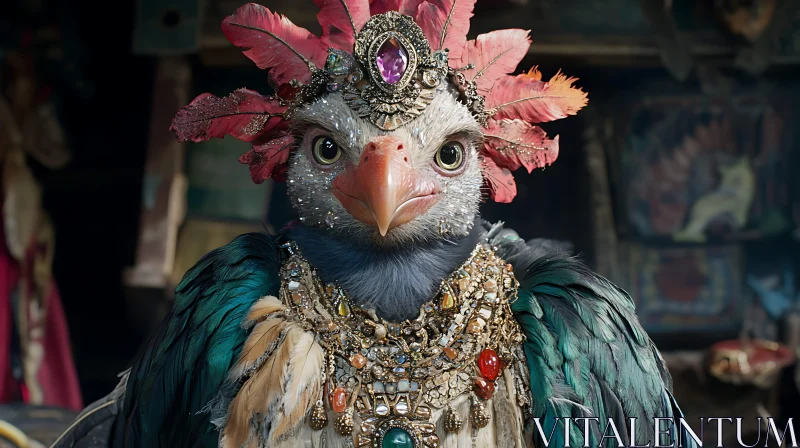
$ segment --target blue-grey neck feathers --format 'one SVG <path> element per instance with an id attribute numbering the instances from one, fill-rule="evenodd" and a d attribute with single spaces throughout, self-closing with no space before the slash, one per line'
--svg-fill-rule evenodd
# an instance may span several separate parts
<path id="1" fill-rule="evenodd" d="M 375 309 L 379 316 L 392 321 L 400 321 L 417 317 L 420 306 L 434 297 L 442 280 L 460 266 L 470 255 L 485 233 L 478 219 L 467 236 L 455 241 L 439 240 L 433 242 L 390 248 L 380 248 L 370 245 L 356 245 L 351 241 L 341 240 L 322 230 L 296 225 L 284 230 L 284 237 L 295 241 L 306 259 L 317 268 L 324 282 L 338 281 L 356 303 Z"/>

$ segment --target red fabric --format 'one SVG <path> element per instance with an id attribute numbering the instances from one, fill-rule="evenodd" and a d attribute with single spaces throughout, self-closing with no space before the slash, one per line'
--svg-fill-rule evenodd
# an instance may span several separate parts
<path id="1" fill-rule="evenodd" d="M 38 373 L 38 379 L 44 391 L 45 404 L 77 410 L 82 410 L 83 404 L 78 379 L 71 351 L 68 328 L 61 301 L 55 282 L 51 282 L 50 291 L 48 295 L 46 307 L 47 311 L 43 344 L 45 352 L 41 367 Z"/>
<path id="2" fill-rule="evenodd" d="M 30 328 L 41 327 L 37 341 L 41 344 L 44 354 L 37 376 L 38 382 L 43 394 L 42 404 L 62 407 L 80 411 L 83 406 L 77 375 L 71 352 L 66 320 L 55 283 L 51 281 L 51 285 L 45 301 L 47 313 L 43 322 L 34 322 L 29 314 Z M 18 383 L 12 376 L 10 359 L 12 334 L 11 333 L 13 314 L 11 303 L 11 294 L 19 285 L 22 273 L 18 262 L 11 256 L 5 244 L 4 230 L 0 225 L 0 403 L 21 401 L 29 402 L 30 395 L 26 393 L 29 388 Z M 26 266 L 27 270 L 32 274 L 32 266 Z M 32 245 L 29 251 L 36 250 Z"/>
<path id="3" fill-rule="evenodd" d="M 5 244 L 5 238 L 2 226 L 0 226 L 0 236 L 2 240 L 0 244 L 0 403 L 15 401 L 20 399 L 20 390 L 12 376 L 10 355 L 11 351 L 12 312 L 10 296 L 13 289 L 19 280 L 19 267 L 15 260 L 9 254 Z"/>

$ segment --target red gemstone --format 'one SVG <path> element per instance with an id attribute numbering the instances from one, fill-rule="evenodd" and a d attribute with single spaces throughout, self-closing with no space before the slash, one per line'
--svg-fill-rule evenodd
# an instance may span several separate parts
<path id="1" fill-rule="evenodd" d="M 481 375 L 491 381 L 494 381 L 498 376 L 501 370 L 501 362 L 496 352 L 492 349 L 484 349 L 480 354 L 478 360 L 478 367 Z"/>
<path id="2" fill-rule="evenodd" d="M 493 395 L 495 391 L 495 386 L 494 382 L 482 377 L 476 377 L 474 381 L 474 389 L 477 395 L 485 400 L 489 400 Z"/>
<path id="3" fill-rule="evenodd" d="M 277 96 L 285 101 L 291 101 L 295 99 L 300 90 L 300 88 L 287 83 L 282 85 L 278 89 Z"/>
<path id="4" fill-rule="evenodd" d="M 332 395 L 332 407 L 335 413 L 339 413 L 343 412 L 346 408 L 347 396 L 347 392 L 341 387 L 337 387 L 334 391 Z"/>

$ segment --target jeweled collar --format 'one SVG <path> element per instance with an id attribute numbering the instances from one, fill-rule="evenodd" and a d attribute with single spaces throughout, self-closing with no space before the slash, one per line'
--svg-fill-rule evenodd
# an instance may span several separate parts
<path id="1" fill-rule="evenodd" d="M 523 379 L 527 374 L 519 345 L 524 338 L 508 306 L 516 296 L 517 283 L 510 266 L 500 259 L 489 245 L 478 245 L 464 264 L 443 281 L 434 299 L 423 305 L 418 318 L 398 323 L 379 318 L 374 311 L 357 307 L 337 283 L 322 283 L 315 268 L 306 261 L 295 244 L 290 242 L 282 246 L 286 254 L 281 270 L 282 286 L 278 298 L 290 311 L 285 317 L 315 335 L 325 354 L 323 395 L 313 408 L 309 423 L 314 430 L 327 426 L 329 412 L 333 413 L 335 430 L 342 436 L 354 435 L 358 446 L 384 447 L 383 440 L 389 436 L 407 440 L 409 444 L 397 446 L 436 447 L 439 441 L 430 415 L 437 410 L 446 409 L 445 430 L 456 432 L 468 421 L 474 431 L 489 424 L 484 402 L 492 398 L 495 388 L 494 382 L 507 369 L 513 369 L 516 376 Z M 460 416 L 449 404 L 468 394 L 472 403 L 469 416 Z M 518 381 L 517 403 L 525 408 L 530 404 L 526 381 Z M 362 423 L 356 428 L 356 419 Z"/>
<path id="2" fill-rule="evenodd" d="M 471 255 L 476 245 L 485 239 L 485 231 L 478 217 L 465 237 L 452 241 L 441 239 L 424 244 L 417 243 L 391 248 L 379 248 L 367 243 L 354 244 L 351 239 L 341 238 L 324 230 L 298 224 L 285 228 L 279 241 L 293 241 L 301 249 L 304 258 L 314 266 L 323 282 L 337 282 L 357 304 L 378 309 L 380 317 L 399 321 L 417 317 L 419 308 L 437 293 L 443 280 L 457 270 Z M 375 278 L 397 279 L 394 283 L 374 282 Z"/>

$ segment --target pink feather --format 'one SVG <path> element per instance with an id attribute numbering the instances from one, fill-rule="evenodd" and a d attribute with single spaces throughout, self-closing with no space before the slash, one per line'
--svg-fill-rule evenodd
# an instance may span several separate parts
<path id="1" fill-rule="evenodd" d="M 539 127 L 520 120 L 505 120 L 489 120 L 487 127 L 483 129 L 484 139 L 483 155 L 490 158 L 499 166 L 507 168 L 512 171 L 524 166 L 529 173 L 538 168 L 542 168 L 551 164 L 557 159 L 559 152 L 558 136 L 550 140 L 544 130 Z"/>
<path id="2" fill-rule="evenodd" d="M 370 18 L 370 7 L 369 0 L 313 0 L 320 9 L 317 18 L 323 30 L 321 40 L 327 46 L 350 52 L 353 51 L 356 34 Z"/>
<path id="3" fill-rule="evenodd" d="M 482 164 L 482 170 L 484 177 L 490 188 L 490 195 L 493 200 L 500 203 L 510 203 L 517 194 L 517 188 L 512 174 L 509 169 L 498 166 L 492 158 L 484 157 Z"/>
<path id="4" fill-rule="evenodd" d="M 475 0 L 429 0 L 423 2 L 418 6 L 414 21 L 421 27 L 429 42 L 432 52 L 446 48 L 450 50 L 449 57 L 453 60 L 459 60 L 464 49 L 470 25 L 470 20 L 473 15 Z"/>
<path id="5" fill-rule="evenodd" d="M 527 73 L 516 76 L 504 76 L 497 81 L 486 98 L 486 105 L 487 113 L 497 119 L 506 118 L 514 119 L 518 118 L 531 123 L 541 123 L 563 118 L 569 115 L 573 115 L 588 103 L 587 94 L 580 89 L 571 86 L 577 79 L 572 77 L 568 78 L 559 72 L 547 82 L 541 81 L 541 75 L 535 68 Z"/>
<path id="6" fill-rule="evenodd" d="M 417 14 L 419 7 L 425 0 L 398 0 L 398 11 L 402 14 L 415 18 Z"/>
<path id="7" fill-rule="evenodd" d="M 201 94 L 177 113 L 172 122 L 170 130 L 175 132 L 180 141 L 190 141 L 198 142 L 205 141 L 211 138 L 222 138 L 226 135 L 230 135 L 237 139 L 244 141 L 251 141 L 272 131 L 285 124 L 282 118 L 282 114 L 286 109 L 277 99 L 261 95 L 254 91 L 246 89 L 240 89 L 235 91 L 228 96 L 220 98 L 208 93 Z"/>
<path id="8" fill-rule="evenodd" d="M 506 29 L 479 35 L 476 39 L 467 42 L 459 59 L 455 59 L 452 52 L 450 53 L 449 64 L 452 68 L 460 69 L 472 64 L 476 67 L 462 72 L 469 81 L 475 80 L 480 94 L 487 95 L 491 90 L 497 80 L 505 75 L 514 72 L 517 66 L 526 55 L 531 43 L 529 36 L 529 31 L 518 29 Z"/>
<path id="9" fill-rule="evenodd" d="M 389 11 L 399 11 L 401 6 L 401 0 L 369 0 L 370 11 L 370 15 L 382 14 Z"/>
<path id="10" fill-rule="evenodd" d="M 251 178 L 253 182 L 259 184 L 271 177 L 278 181 L 284 180 L 286 164 L 292 148 L 294 145 L 294 138 L 290 135 L 284 135 L 259 144 L 254 144 L 251 150 L 244 154 L 239 159 L 240 163 L 249 165 Z"/>
<path id="11" fill-rule="evenodd" d="M 307 84 L 311 79 L 311 69 L 323 67 L 327 56 L 327 46 L 318 38 L 305 29 L 296 26 L 285 17 L 256 4 L 250 3 L 241 7 L 232 15 L 226 18 L 221 25 L 225 35 L 235 46 L 246 49 L 243 53 L 262 69 L 270 69 L 269 78 L 278 85 L 287 83 L 294 79 Z"/>

